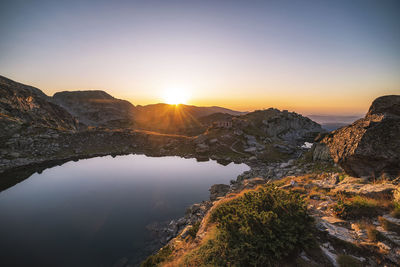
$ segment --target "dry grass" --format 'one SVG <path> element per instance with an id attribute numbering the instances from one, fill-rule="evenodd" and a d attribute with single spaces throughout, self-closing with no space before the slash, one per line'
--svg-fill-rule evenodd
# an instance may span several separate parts
<path id="1" fill-rule="evenodd" d="M 338 194 L 337 197 L 338 198 L 337 203 L 333 206 L 333 210 L 336 215 L 337 216 L 344 219 L 354 219 L 369 218 L 377 216 L 391 209 L 392 209 L 393 205 L 392 201 L 383 196 L 379 198 L 370 198 L 363 196 L 357 195 L 352 197 L 348 197 L 342 194 Z"/>

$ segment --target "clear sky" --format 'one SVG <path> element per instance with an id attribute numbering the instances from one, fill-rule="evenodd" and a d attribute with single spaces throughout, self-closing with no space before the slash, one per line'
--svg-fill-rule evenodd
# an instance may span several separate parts
<path id="1" fill-rule="evenodd" d="M 167 1 L 40 1 L 0 0 L 0 74 L 15 80 L 38 87 L 49 95 L 64 90 L 102 89 L 116 97 L 130 100 L 134 105 L 164 102 L 171 89 L 187 97 L 187 103 L 197 105 L 217 105 L 240 110 L 248 110 L 272 107 L 292 110 L 305 114 L 364 114 L 375 97 L 386 94 L 400 94 L 400 1 L 396 0 L 292 1 L 279 0 L 275 1 L 218 1 Z"/>

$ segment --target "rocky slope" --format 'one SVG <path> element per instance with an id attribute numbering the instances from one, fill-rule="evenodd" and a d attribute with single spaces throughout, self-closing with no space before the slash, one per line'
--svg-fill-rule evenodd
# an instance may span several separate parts
<path id="1" fill-rule="evenodd" d="M 93 126 L 114 127 L 119 128 L 133 126 L 134 122 L 134 117 L 135 107 L 128 101 L 115 98 L 103 91 L 95 90 L 90 91 L 65 91 L 54 94 L 53 98 L 57 104 L 69 111 L 72 115 L 78 118 L 80 122 L 88 126 Z"/>
<path id="2" fill-rule="evenodd" d="M 208 246 L 209 252 L 213 249 L 207 241 L 213 239 L 216 233 L 215 226 L 211 219 L 213 211 L 223 204 L 236 199 L 249 192 L 257 191 L 260 186 L 266 185 L 295 194 L 300 194 L 306 203 L 308 214 L 314 218 L 314 236 L 315 244 L 312 249 L 308 248 L 303 248 L 286 259 L 282 259 L 282 266 L 397 266 L 400 262 L 400 197 L 399 176 L 396 180 L 388 181 L 384 179 L 374 182 L 370 180 L 357 178 L 349 176 L 339 169 L 329 169 L 329 165 L 323 166 L 322 170 L 315 171 L 321 167 L 317 162 L 310 162 L 305 165 L 302 158 L 292 163 L 295 169 L 302 169 L 309 174 L 292 175 L 280 180 L 276 177 L 264 178 L 258 177 L 235 181 L 230 185 L 213 185 L 210 190 L 210 200 L 195 204 L 188 208 L 185 217 L 170 222 L 163 228 L 151 229 L 160 235 L 160 240 L 165 246 L 156 254 L 148 259 L 142 266 L 187 266 L 198 251 L 205 251 L 204 243 Z M 275 166 L 277 170 L 283 168 Z"/>
<path id="3" fill-rule="evenodd" d="M 389 175 L 398 175 L 400 172 L 400 96 L 396 95 L 389 95 L 380 97 L 374 100 L 367 114 L 361 119 L 348 126 L 339 129 L 321 137 L 319 144 L 314 147 L 314 158 L 326 160 L 330 157 L 344 169 L 348 173 L 356 177 L 367 176 L 372 176 L 377 177 L 385 173 Z"/>
<path id="4" fill-rule="evenodd" d="M 197 136 L 194 141 L 196 144 L 196 150 L 199 154 L 212 155 L 216 155 L 220 154 L 229 155 L 233 152 L 233 156 L 238 155 L 246 155 L 252 159 L 267 162 L 297 157 L 304 151 L 301 146 L 306 142 L 313 142 L 314 137 L 320 133 L 324 132 L 320 125 L 294 112 L 281 111 L 271 108 L 270 109 L 257 111 L 239 116 L 232 116 L 225 114 L 214 114 L 207 117 L 204 121 L 211 125 L 204 134 Z M 223 123 L 229 123 L 225 127 Z M 222 125 L 218 123 L 222 121 Z"/>
<path id="5" fill-rule="evenodd" d="M 18 134 L 24 131 L 28 128 L 39 127 L 53 128 L 55 129 L 75 131 L 78 127 L 78 121 L 72 116 L 66 110 L 52 102 L 51 98 L 47 96 L 39 89 L 13 81 L 0 75 L 0 137 L 10 136 L 14 134 Z"/>

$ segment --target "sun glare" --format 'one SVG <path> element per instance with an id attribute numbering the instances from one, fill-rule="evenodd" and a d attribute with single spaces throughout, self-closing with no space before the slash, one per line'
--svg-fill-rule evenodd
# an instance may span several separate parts
<path id="1" fill-rule="evenodd" d="M 170 89 L 166 89 L 164 92 L 164 97 L 163 95 L 164 101 L 168 104 L 176 104 L 174 105 L 183 104 L 187 104 L 188 98 L 189 98 L 188 95 L 187 91 L 183 90 L 184 89 L 171 88 Z"/>

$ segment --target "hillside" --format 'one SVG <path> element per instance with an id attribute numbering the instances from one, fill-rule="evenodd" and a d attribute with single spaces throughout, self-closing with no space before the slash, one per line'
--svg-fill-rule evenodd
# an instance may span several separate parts
<path id="1" fill-rule="evenodd" d="M 78 122 L 74 117 L 63 108 L 54 103 L 51 99 L 40 90 L 36 88 L 16 82 L 2 76 L 0 76 L 0 136 L 5 136 L 15 134 L 19 134 L 20 131 L 26 131 L 28 127 L 30 129 L 37 127 L 44 127 L 65 130 L 70 130 L 74 131 L 78 129 Z"/>
<path id="2" fill-rule="evenodd" d="M 65 91 L 54 94 L 53 98 L 57 104 L 69 111 L 72 115 L 78 118 L 80 122 L 88 126 L 93 126 L 114 127 L 118 128 L 131 126 L 134 124 L 135 108 L 131 103 L 125 100 L 116 99 L 104 91 L 93 90 L 91 91 Z"/>

